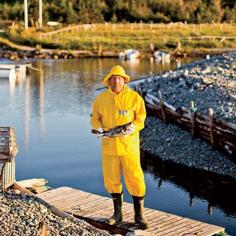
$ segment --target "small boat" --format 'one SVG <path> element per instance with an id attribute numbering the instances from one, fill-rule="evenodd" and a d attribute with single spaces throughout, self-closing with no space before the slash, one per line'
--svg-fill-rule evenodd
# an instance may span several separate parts
<path id="1" fill-rule="evenodd" d="M 158 62 L 166 63 L 170 63 L 170 54 L 163 51 L 157 50 L 159 51 L 155 51 L 154 54 L 154 59 Z"/>
<path id="2" fill-rule="evenodd" d="M 8 65 L 1 64 L 0 67 L 0 78 L 12 78 L 16 76 L 16 72 L 15 67 L 16 66 Z"/>
<path id="3" fill-rule="evenodd" d="M 0 64 L 0 78 L 6 78 L 21 77 L 25 77 L 26 75 L 26 70 L 27 64 Z"/>
<path id="4" fill-rule="evenodd" d="M 136 59 L 140 57 L 140 52 L 138 50 L 132 49 L 128 49 L 120 53 L 119 54 L 119 58 L 122 59 L 127 60 L 131 60 Z"/>

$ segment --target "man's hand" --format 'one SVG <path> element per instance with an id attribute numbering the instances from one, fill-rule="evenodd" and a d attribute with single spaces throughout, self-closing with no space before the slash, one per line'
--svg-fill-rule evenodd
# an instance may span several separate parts
<path id="1" fill-rule="evenodd" d="M 126 127 L 122 130 L 122 134 L 124 135 L 128 135 L 133 133 L 135 131 L 135 127 L 133 123 L 132 123 L 127 127 Z"/>
<path id="2" fill-rule="evenodd" d="M 103 131 L 103 129 L 101 128 L 99 128 L 97 129 L 98 133 L 96 135 L 97 138 L 100 138 L 104 136 Z"/>

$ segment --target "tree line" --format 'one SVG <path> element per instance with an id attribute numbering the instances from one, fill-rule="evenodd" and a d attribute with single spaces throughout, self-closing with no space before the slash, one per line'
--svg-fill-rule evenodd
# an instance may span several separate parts
<path id="1" fill-rule="evenodd" d="M 167 23 L 172 22 L 203 23 L 222 22 L 236 22 L 236 0 L 85 0 L 55 0 L 47 1 L 43 0 L 43 18 L 44 22 L 51 21 L 56 21 L 69 24 L 78 23 L 123 22 Z M 0 0 L 0 19 L 4 20 L 23 21 L 24 19 L 24 1 L 20 0 L 16 1 L 12 0 Z M 38 17 L 38 0 L 28 0 L 29 22 L 32 26 L 36 24 Z"/>

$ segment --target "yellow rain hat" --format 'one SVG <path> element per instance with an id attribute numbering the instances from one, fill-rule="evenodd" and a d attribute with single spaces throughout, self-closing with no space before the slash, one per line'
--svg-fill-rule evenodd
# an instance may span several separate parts
<path id="1" fill-rule="evenodd" d="M 108 74 L 104 77 L 103 82 L 104 85 L 107 86 L 108 86 L 108 80 L 109 80 L 111 76 L 116 75 L 123 77 L 125 79 L 125 83 L 128 83 L 130 81 L 130 77 L 127 75 L 122 67 L 118 65 L 117 65 L 113 67 Z"/>

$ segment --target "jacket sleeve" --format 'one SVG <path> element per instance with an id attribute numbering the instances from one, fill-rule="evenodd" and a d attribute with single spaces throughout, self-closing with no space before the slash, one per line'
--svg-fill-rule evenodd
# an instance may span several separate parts
<path id="1" fill-rule="evenodd" d="M 101 116 L 98 111 L 98 99 L 95 99 L 95 100 L 92 105 L 92 112 L 90 120 L 90 125 L 91 123 L 92 128 L 97 130 L 98 128 L 102 128 L 101 117 Z"/>
<path id="2" fill-rule="evenodd" d="M 138 94 L 137 101 L 135 112 L 135 119 L 133 123 L 134 123 L 135 129 L 137 131 L 139 131 L 143 129 L 144 128 L 144 124 L 146 117 L 146 113 L 145 104 L 143 98 L 139 95 Z"/>

